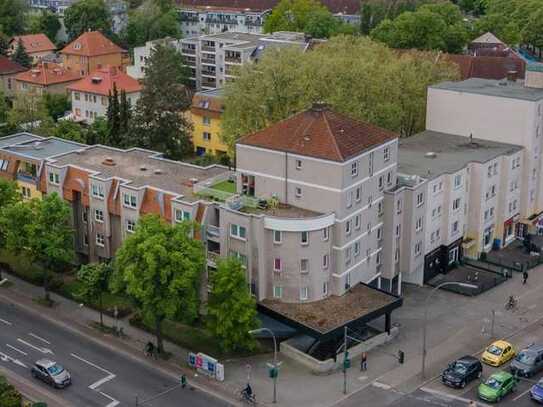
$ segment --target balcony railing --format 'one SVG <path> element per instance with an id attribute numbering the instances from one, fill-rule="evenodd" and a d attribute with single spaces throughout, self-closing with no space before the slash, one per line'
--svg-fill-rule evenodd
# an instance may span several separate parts
<path id="1" fill-rule="evenodd" d="M 195 49 L 187 48 L 182 48 L 182 53 L 186 54 L 195 55 L 196 52 Z"/>
<path id="2" fill-rule="evenodd" d="M 230 63 L 234 63 L 241 64 L 241 57 L 239 57 L 225 56 L 225 62 Z"/>
<path id="3" fill-rule="evenodd" d="M 216 75 L 216 71 L 206 70 L 202 70 L 201 74 L 205 76 L 210 76 L 215 77 Z M 208 81 L 211 82 L 213 81 Z"/>
<path id="4" fill-rule="evenodd" d="M 208 236 L 216 237 L 220 237 L 220 228 L 217 226 L 211 225 L 207 225 L 207 232 Z"/>
<path id="5" fill-rule="evenodd" d="M 208 64 L 215 65 L 216 63 L 215 59 L 206 58 L 202 58 L 201 60 L 202 64 Z"/>
<path id="6" fill-rule="evenodd" d="M 201 47 L 202 51 L 206 52 L 210 52 L 215 53 L 215 47 L 207 46 L 204 45 Z"/>
<path id="7" fill-rule="evenodd" d="M 207 255 L 208 263 L 213 266 L 216 265 L 217 262 L 220 257 L 220 253 L 209 251 L 208 251 Z"/>

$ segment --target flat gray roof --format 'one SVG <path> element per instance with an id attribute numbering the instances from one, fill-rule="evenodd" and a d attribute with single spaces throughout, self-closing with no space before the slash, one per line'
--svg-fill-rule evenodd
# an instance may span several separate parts
<path id="1" fill-rule="evenodd" d="M 484 163 L 502 155 L 510 155 L 522 150 L 521 146 L 478 139 L 474 138 L 471 141 L 466 137 L 427 130 L 414 136 L 400 139 L 398 157 L 398 172 L 402 174 L 415 175 L 428 179 L 432 179 L 443 174 L 453 174 L 473 162 Z M 426 156 L 431 152 L 436 153 L 434 158 Z"/>
<path id="2" fill-rule="evenodd" d="M 69 153 L 55 159 L 52 163 L 59 166 L 72 165 L 80 167 L 90 171 L 99 173 L 94 176 L 101 179 L 106 179 L 114 177 L 128 181 L 129 185 L 136 188 L 147 186 L 182 195 L 189 201 L 194 201 L 200 199 L 193 195 L 192 182 L 199 182 L 229 171 L 225 167 L 214 165 L 207 167 L 201 167 L 185 163 L 162 158 L 159 153 L 140 149 L 122 150 L 99 145 L 95 145 L 81 151 Z M 103 162 L 107 159 L 113 160 L 114 166 Z"/>
<path id="3" fill-rule="evenodd" d="M 78 143 L 72 141 L 56 138 L 40 138 L 36 139 L 33 139 L 3 148 L 4 151 L 7 151 L 17 155 L 37 160 L 41 160 L 54 157 L 63 154 L 85 148 L 87 148 L 87 145 Z"/>
<path id="4" fill-rule="evenodd" d="M 543 99 L 543 89 L 525 87 L 523 80 L 518 80 L 514 82 L 503 80 L 498 80 L 475 78 L 471 78 L 466 80 L 455 82 L 449 81 L 430 86 L 431 88 L 470 93 L 491 96 L 510 98 L 532 101 L 537 101 Z"/>
<path id="5" fill-rule="evenodd" d="M 28 133 L 19 133 L 3 137 L 0 137 L 0 148 L 3 148 L 12 145 L 35 140 L 41 140 L 42 137 Z"/>

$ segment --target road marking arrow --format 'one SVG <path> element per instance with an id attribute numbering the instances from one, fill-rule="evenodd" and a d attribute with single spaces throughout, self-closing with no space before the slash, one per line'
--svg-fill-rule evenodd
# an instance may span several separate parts
<path id="1" fill-rule="evenodd" d="M 39 347 L 31 344 L 19 338 L 18 337 L 17 341 L 33 349 L 45 354 L 53 354 L 53 352 L 51 349 Z"/>
<path id="2" fill-rule="evenodd" d="M 13 324 L 10 322 L 0 318 L 0 322 L 1 322 L 9 326 L 10 326 Z"/>
<path id="3" fill-rule="evenodd" d="M 1 352 L 0 353 L 0 360 L 4 362 L 11 362 L 17 365 L 22 367 L 27 368 L 27 366 L 22 362 L 17 359 L 15 359 Z"/>

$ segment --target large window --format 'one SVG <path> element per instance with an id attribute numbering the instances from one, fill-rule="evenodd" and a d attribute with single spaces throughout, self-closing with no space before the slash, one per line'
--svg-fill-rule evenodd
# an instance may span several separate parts
<path id="1" fill-rule="evenodd" d="M 175 219 L 177 223 L 180 223 L 184 221 L 189 221 L 191 218 L 191 213 L 188 211 L 187 211 L 180 209 L 176 209 L 175 212 Z"/>
<path id="2" fill-rule="evenodd" d="M 96 245 L 100 247 L 104 247 L 105 245 L 105 238 L 103 234 L 97 233 L 96 236 Z"/>
<path id="3" fill-rule="evenodd" d="M 7 171 L 8 166 L 9 164 L 9 160 L 1 159 L 0 160 L 0 171 Z"/>
<path id="4" fill-rule="evenodd" d="M 137 206 L 137 199 L 136 195 L 129 193 L 124 193 L 123 196 L 123 202 L 124 206 L 132 208 L 136 208 Z"/>
<path id="5" fill-rule="evenodd" d="M 95 198 L 103 199 L 105 195 L 104 191 L 104 187 L 103 185 L 95 184 L 93 183 L 91 186 L 92 196 Z"/>
<path id="6" fill-rule="evenodd" d="M 300 290 L 300 300 L 307 300 L 309 298 L 308 293 L 309 290 L 308 287 L 301 287 Z"/>
<path id="7" fill-rule="evenodd" d="M 230 228 L 230 234 L 232 237 L 244 240 L 246 239 L 246 229 L 245 227 L 234 224 L 232 224 Z"/>
<path id="8" fill-rule="evenodd" d="M 304 245 L 308 245 L 309 243 L 309 232 L 303 231 L 305 232 L 301 232 L 301 244 Z"/>
<path id="9" fill-rule="evenodd" d="M 60 177 L 58 173 L 50 172 L 49 175 L 49 183 L 53 184 L 54 185 L 59 185 L 60 183 Z"/>
<path id="10" fill-rule="evenodd" d="M 282 232 L 277 230 L 274 230 L 273 233 L 273 242 L 274 244 L 278 244 L 282 243 Z"/>

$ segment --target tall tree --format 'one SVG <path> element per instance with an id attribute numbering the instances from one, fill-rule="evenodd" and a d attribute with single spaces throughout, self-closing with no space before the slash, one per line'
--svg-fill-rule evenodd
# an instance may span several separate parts
<path id="1" fill-rule="evenodd" d="M 18 94 L 14 99 L 12 108 L 8 113 L 7 119 L 10 126 L 14 127 L 20 130 L 32 132 L 39 127 L 41 122 L 50 118 L 43 98 L 35 92 L 30 91 L 24 94 Z"/>
<path id="2" fill-rule="evenodd" d="M 140 219 L 134 233 L 127 238 L 117 252 L 115 262 L 115 269 L 112 280 L 113 292 L 125 292 L 138 306 L 145 320 L 154 326 L 158 351 L 163 352 L 162 323 L 167 318 L 177 318 L 191 323 L 198 316 L 199 300 L 199 285 L 205 262 L 205 253 L 202 243 L 190 237 L 193 225 L 187 222 L 171 226 L 155 215 L 149 215 Z"/>
<path id="3" fill-rule="evenodd" d="M 50 117 L 51 117 L 56 121 L 71 109 L 71 102 L 67 95 L 63 94 L 45 93 L 43 97 L 43 101 Z"/>
<path id="4" fill-rule="evenodd" d="M 90 302 L 98 301 L 98 305 L 100 317 L 100 326 L 104 327 L 103 318 L 103 296 L 108 290 L 110 278 L 113 272 L 112 264 L 103 262 L 84 265 L 83 264 L 77 274 L 78 281 L 81 283 L 81 288 L 77 295 L 85 301 Z"/>
<path id="5" fill-rule="evenodd" d="M 11 37 L 11 36 L 24 33 L 25 27 L 25 13 L 27 10 L 27 6 L 24 0 L 0 0 L 0 25 L 2 32 Z"/>
<path id="6" fill-rule="evenodd" d="M 72 40 L 87 30 L 100 31 L 108 36 L 112 34 L 112 20 L 109 8 L 103 0 L 81 0 L 74 3 L 66 9 L 64 16 L 64 22 L 69 39 Z"/>
<path id="7" fill-rule="evenodd" d="M 86 135 L 86 144 L 94 145 L 95 144 L 103 144 L 107 145 L 108 141 L 109 134 L 107 121 L 104 117 L 99 117 L 87 128 Z"/>
<path id="8" fill-rule="evenodd" d="M 7 116 L 9 109 L 4 93 L 1 89 L 0 91 L 0 123 L 6 123 L 7 120 Z"/>
<path id="9" fill-rule="evenodd" d="M 244 268 L 239 260 L 231 257 L 218 262 L 217 269 L 212 278 L 212 289 L 208 305 L 207 323 L 210 330 L 219 340 L 223 351 L 246 350 L 253 350 L 256 343 L 253 335 L 247 333 L 251 330 L 258 328 L 259 324 L 257 319 L 256 302 L 249 289 Z"/>
<path id="10" fill-rule="evenodd" d="M 49 10 L 43 10 L 38 14 L 32 14 L 28 17 L 29 21 L 28 24 L 27 31 L 33 33 L 44 33 L 53 43 L 56 39 L 56 35 L 61 28 L 61 24 L 58 15 Z"/>
<path id="11" fill-rule="evenodd" d="M 125 146 L 129 131 L 132 115 L 132 108 L 126 94 L 125 90 L 123 89 L 120 94 L 119 113 L 119 126 L 121 135 L 121 146 Z"/>
<path id="12" fill-rule="evenodd" d="M 119 96 L 117 88 L 115 82 L 113 85 L 113 90 L 109 92 L 108 97 L 108 106 L 107 110 L 106 115 L 108 126 L 108 140 L 107 144 L 114 146 L 120 146 L 120 125 Z"/>
<path id="13" fill-rule="evenodd" d="M 169 158 L 178 159 L 192 153 L 193 149 L 190 137 L 190 125 L 183 112 L 190 108 L 191 98 L 191 93 L 188 87 L 190 71 L 183 63 L 183 58 L 172 46 L 159 44 L 153 50 L 147 63 L 141 96 L 138 100 L 133 112 L 132 127 L 131 133 L 135 143 L 139 146 L 158 150 L 166 154 Z"/>
<path id="14" fill-rule="evenodd" d="M 78 123 L 71 120 L 61 120 L 54 124 L 50 136 L 52 136 L 64 139 L 81 143 L 87 143 L 87 131 Z"/>
<path id="15" fill-rule="evenodd" d="M 0 32 L 0 55 L 7 56 L 8 56 L 9 44 L 9 37 L 7 36 L 2 32 Z"/>
<path id="16" fill-rule="evenodd" d="M 23 45 L 21 40 L 19 39 L 17 46 L 13 55 L 12 56 L 12 60 L 23 66 L 29 69 L 32 65 L 32 59 L 27 53 Z"/>
<path id="17" fill-rule="evenodd" d="M 5 228 L 2 227 L 2 222 L 1 220 L 3 216 L 2 213 L 3 208 L 13 205 L 21 201 L 21 194 L 16 183 L 12 181 L 10 181 L 0 178 L 0 248 L 2 248 L 5 243 Z M 0 281 L 2 278 L 0 269 Z"/>

